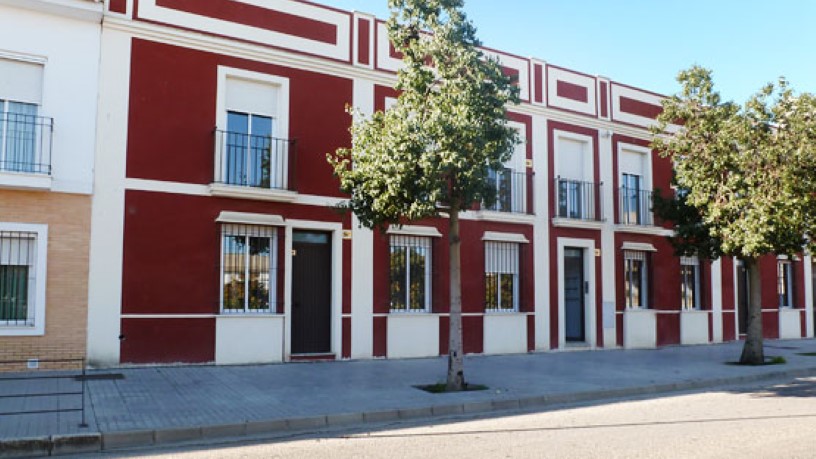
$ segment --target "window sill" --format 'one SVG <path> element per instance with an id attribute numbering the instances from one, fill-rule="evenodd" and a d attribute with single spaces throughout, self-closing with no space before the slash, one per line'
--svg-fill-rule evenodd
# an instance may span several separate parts
<path id="1" fill-rule="evenodd" d="M 588 220 L 574 219 L 559 217 L 552 217 L 552 223 L 553 227 L 560 227 L 584 229 L 600 230 L 604 228 L 605 223 L 604 221 Z"/>
<path id="2" fill-rule="evenodd" d="M 482 210 L 478 210 L 476 211 L 466 212 L 464 215 L 471 214 L 473 220 L 478 220 L 502 222 L 509 223 L 534 224 L 536 216 L 524 213 L 505 212 Z"/>
<path id="3" fill-rule="evenodd" d="M 237 319 L 256 318 L 280 318 L 284 317 L 284 313 L 263 312 L 265 313 L 241 312 L 226 312 L 222 311 L 215 317 L 229 319 L 233 318 Z"/>
<path id="4" fill-rule="evenodd" d="M 52 185 L 52 179 L 51 175 L 16 172 L 0 171 L 0 188 L 9 189 L 32 190 L 47 191 L 51 189 Z"/>
<path id="5" fill-rule="evenodd" d="M 510 316 L 523 315 L 525 314 L 521 312 L 516 310 L 486 310 L 484 311 L 485 315 L 496 316 L 500 316 L 505 315 Z"/>
<path id="6" fill-rule="evenodd" d="M 426 310 L 418 311 L 393 310 L 389 310 L 389 314 L 393 315 L 409 317 L 414 316 L 423 316 L 431 314 L 431 312 Z"/>
<path id="7" fill-rule="evenodd" d="M 615 224 L 615 232 L 621 232 L 650 235 L 663 236 L 672 236 L 675 231 L 668 229 L 652 225 L 637 225 Z"/>
<path id="8" fill-rule="evenodd" d="M 0 336 L 44 336 L 44 327 L 35 325 L 33 326 L 20 326 L 0 325 Z"/>
<path id="9" fill-rule="evenodd" d="M 260 188 L 221 184 L 222 183 L 212 183 L 210 186 L 210 193 L 214 196 L 238 199 L 246 199 L 281 202 L 292 202 L 297 198 L 298 193 L 293 191 L 285 190 Z"/>

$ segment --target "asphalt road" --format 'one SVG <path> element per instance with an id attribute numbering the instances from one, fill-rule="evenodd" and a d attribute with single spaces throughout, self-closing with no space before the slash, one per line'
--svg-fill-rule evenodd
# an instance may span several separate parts
<path id="1" fill-rule="evenodd" d="M 771 384 L 726 388 L 704 392 L 630 400 L 622 400 L 561 408 L 539 413 L 511 413 L 498 417 L 464 417 L 434 420 L 435 424 L 409 423 L 394 423 L 375 430 L 335 431 L 317 435 L 288 437 L 236 444 L 139 451 L 112 457 L 188 458 L 441 458 L 449 457 L 474 458 L 750 458 L 816 458 L 816 378 L 806 378 Z"/>

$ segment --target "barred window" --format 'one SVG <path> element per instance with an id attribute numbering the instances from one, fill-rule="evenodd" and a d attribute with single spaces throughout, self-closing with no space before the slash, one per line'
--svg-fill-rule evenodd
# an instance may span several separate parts
<path id="1" fill-rule="evenodd" d="M 222 256 L 221 309 L 223 313 L 274 313 L 278 311 L 277 304 L 278 253 L 277 246 L 278 239 L 277 228 L 247 225 L 223 225 L 222 230 Z"/>
<path id="2" fill-rule="evenodd" d="M 701 292 L 700 270 L 699 259 L 695 256 L 691 257 L 681 257 L 681 307 L 685 310 L 696 310 L 701 308 L 700 300 Z"/>
<path id="3" fill-rule="evenodd" d="M 793 307 L 793 297 L 794 281 L 792 265 L 791 261 L 787 260 L 778 260 L 777 265 L 778 296 L 780 308 L 787 307 Z"/>
<path id="4" fill-rule="evenodd" d="M 485 307 L 486 311 L 518 311 L 519 307 L 519 244 L 508 242 L 485 242 Z"/>
<path id="5" fill-rule="evenodd" d="M 624 285 L 626 308 L 648 308 L 648 280 L 647 257 L 646 253 L 641 251 L 624 251 Z"/>
<path id="6" fill-rule="evenodd" d="M 394 235 L 390 239 L 390 307 L 392 312 L 430 312 L 431 298 L 431 273 L 432 249 L 430 237 Z"/>
<path id="7" fill-rule="evenodd" d="M 7 326 L 35 326 L 35 305 L 37 282 L 37 271 L 36 267 L 37 253 L 37 232 L 9 231 L 0 231 L 0 325 Z"/>

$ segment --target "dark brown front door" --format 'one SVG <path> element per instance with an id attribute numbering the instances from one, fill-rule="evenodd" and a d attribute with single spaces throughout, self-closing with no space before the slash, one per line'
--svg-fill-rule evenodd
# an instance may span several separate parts
<path id="1" fill-rule="evenodd" d="M 323 354 L 331 352 L 331 284 L 332 280 L 331 263 L 331 234 L 323 232 L 294 231 L 292 243 L 293 252 L 292 261 L 292 319 L 291 350 L 292 354 Z"/>
<path id="2" fill-rule="evenodd" d="M 582 248 L 565 248 L 564 255 L 564 286 L 565 322 L 565 340 L 568 342 L 581 342 L 585 341 L 585 307 L 584 262 L 583 264 L 584 252 Z"/>

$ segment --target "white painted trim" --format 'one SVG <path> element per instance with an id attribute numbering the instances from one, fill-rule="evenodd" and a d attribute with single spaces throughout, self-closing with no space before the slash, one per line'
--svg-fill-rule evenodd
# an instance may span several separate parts
<path id="1" fill-rule="evenodd" d="M 43 13 L 56 15 L 61 17 L 92 22 L 101 22 L 104 13 L 102 4 L 98 1 L 54 0 L 41 0 L 37 1 L 25 0 L 2 0 L 1 4 Z"/>
<path id="2" fill-rule="evenodd" d="M 53 180 L 50 175 L 23 173 L 0 171 L 0 188 L 7 189 L 16 189 L 38 191 L 46 191 L 51 189 Z"/>
<path id="3" fill-rule="evenodd" d="M 377 26 L 376 16 L 366 13 L 355 11 L 352 18 L 353 23 L 352 28 L 354 31 L 354 36 L 352 42 L 352 58 L 354 66 L 360 66 L 366 68 L 373 69 L 375 65 L 375 29 Z M 359 25 L 359 19 L 364 19 L 369 21 L 368 53 L 369 57 L 369 64 L 359 64 L 359 45 L 360 31 L 358 27 Z"/>
<path id="4" fill-rule="evenodd" d="M 490 211 L 486 210 L 480 210 L 476 211 L 465 211 L 460 214 L 460 220 L 485 221 L 490 221 L 506 223 L 511 223 L 533 225 L 536 221 L 535 216 L 523 213 Z"/>
<path id="5" fill-rule="evenodd" d="M 88 294 L 88 312 L 87 353 L 90 364 L 97 366 L 118 365 L 120 360 L 120 346 L 121 314 L 125 201 L 126 154 L 128 133 L 131 50 L 132 38 L 129 34 L 103 27 L 100 73 L 107 77 L 100 79 L 98 104 L 94 177 L 94 195 L 92 201 Z"/>
<path id="6" fill-rule="evenodd" d="M 811 255 L 805 255 L 803 267 L 804 271 L 804 281 L 805 303 L 806 337 L 811 338 L 814 336 L 814 302 L 813 279 L 813 259 Z"/>
<path id="7" fill-rule="evenodd" d="M 541 351 L 550 349 L 551 345 L 550 324 L 551 301 L 550 292 L 550 231 L 548 221 L 549 216 L 548 157 L 548 140 L 547 121 L 542 115 L 532 115 L 532 131 L 534 135 L 532 141 L 533 163 L 538 165 L 539 171 L 533 177 L 536 194 L 534 201 L 533 250 L 535 312 L 534 327 L 535 350 Z"/>
<path id="8" fill-rule="evenodd" d="M 294 230 L 313 230 L 330 232 L 332 236 L 332 255 L 331 316 L 331 352 L 339 356 L 342 352 L 342 292 L 343 286 L 342 282 L 343 274 L 343 227 L 341 223 L 304 220 L 288 219 L 285 227 L 284 276 L 284 295 L 285 299 L 284 314 L 286 318 L 284 326 L 284 358 L 287 362 L 291 357 L 291 309 L 292 293 L 291 289 L 292 283 L 292 234 Z"/>
<path id="9" fill-rule="evenodd" d="M 585 322 L 585 332 L 586 344 L 593 350 L 596 346 L 596 321 L 596 300 L 595 293 L 597 280 L 595 274 L 595 241 L 590 239 L 564 238 L 560 236 L 557 240 L 557 276 L 558 288 L 557 292 L 558 304 L 558 335 L 559 348 L 564 348 L 566 344 L 565 333 L 565 301 L 563 293 L 565 285 L 564 272 L 564 255 L 566 247 L 584 248 L 584 281 L 589 283 L 589 292 L 584 294 Z"/>
<path id="10" fill-rule="evenodd" d="M 404 235 L 426 237 L 442 237 L 442 235 L 435 227 L 414 225 L 392 225 L 387 229 L 386 234 L 393 235 Z"/>
<path id="11" fill-rule="evenodd" d="M 495 232 L 489 231 L 485 231 L 482 238 L 483 241 L 509 242 L 516 243 L 529 243 L 529 241 L 523 234 L 515 233 Z"/>
<path id="12" fill-rule="evenodd" d="M 234 223 L 255 225 L 278 226 L 283 226 L 285 222 L 283 217 L 279 215 L 250 213 L 227 211 L 221 211 L 215 221 L 222 223 Z"/>
<path id="13" fill-rule="evenodd" d="M 607 225 L 602 221 L 593 221 L 567 218 L 553 217 L 552 220 L 552 225 L 555 227 L 574 228 L 578 229 L 601 230 Z"/>
<path id="14" fill-rule="evenodd" d="M 0 222 L 0 231 L 36 233 L 36 248 L 34 264 L 34 277 L 35 283 L 33 292 L 29 294 L 29 301 L 33 299 L 34 325 L 8 325 L 0 323 L 0 336 L 40 336 L 45 335 L 47 278 L 47 255 L 49 244 L 47 224 L 37 224 L 10 222 Z"/>
<path id="15" fill-rule="evenodd" d="M 277 1 L 271 6 L 269 0 L 236 0 L 243 3 L 333 24 L 337 29 L 336 44 L 327 43 L 214 18 L 159 6 L 156 0 L 140 0 L 139 5 L 139 17 L 191 29 L 262 43 L 268 43 L 273 45 L 345 61 L 350 58 L 351 29 L 350 18 L 346 13 L 306 3 Z"/>
<path id="16" fill-rule="evenodd" d="M 713 329 L 712 340 L 715 344 L 723 341 L 723 303 L 722 284 L 723 280 L 722 263 L 721 259 L 717 259 L 711 263 L 711 278 L 712 316 L 712 331 Z"/>
<path id="17" fill-rule="evenodd" d="M 622 243 L 621 249 L 623 250 L 640 251 L 657 252 L 657 249 L 651 243 L 629 242 L 627 241 Z"/>
<path id="18" fill-rule="evenodd" d="M 131 313 L 129 314 L 121 314 L 121 319 L 202 319 L 219 317 L 219 314 L 151 314 Z M 258 316 L 262 316 L 259 313 Z"/>
<path id="19" fill-rule="evenodd" d="M 277 202 L 294 202 L 298 197 L 298 193 L 292 191 L 275 189 L 232 185 L 214 183 L 209 186 L 209 191 L 212 196 L 222 197 L 236 199 L 246 199 Z"/>
<path id="20" fill-rule="evenodd" d="M 548 66 L 546 70 L 547 100 L 550 106 L 579 112 L 589 116 L 595 117 L 597 113 L 597 106 L 596 87 L 597 83 L 595 78 L 569 70 Z M 583 87 L 587 90 L 587 102 L 583 102 L 563 97 L 558 96 L 557 89 L 557 84 L 558 80 L 578 86 Z"/>
<path id="21" fill-rule="evenodd" d="M 668 229 L 655 226 L 638 225 L 634 225 L 614 224 L 614 231 L 624 233 L 642 234 L 646 235 L 661 236 L 671 236 L 675 233 L 673 230 Z"/>
<path id="22" fill-rule="evenodd" d="M 131 190 L 157 192 L 198 196 L 210 196 L 210 191 L 207 185 L 202 185 L 178 182 L 130 178 L 124 178 L 124 189 Z"/>

